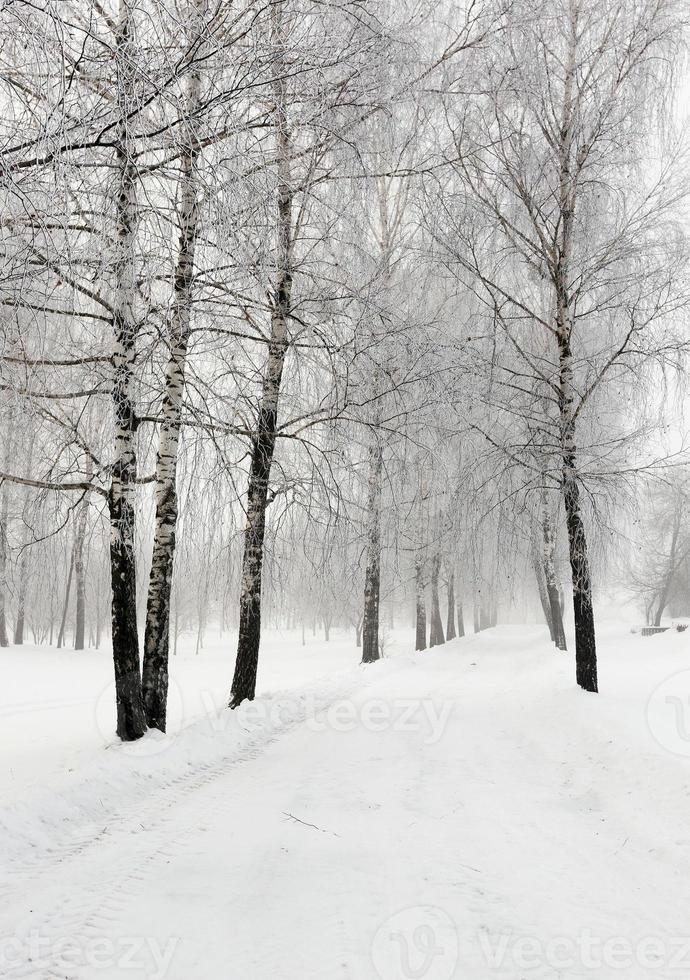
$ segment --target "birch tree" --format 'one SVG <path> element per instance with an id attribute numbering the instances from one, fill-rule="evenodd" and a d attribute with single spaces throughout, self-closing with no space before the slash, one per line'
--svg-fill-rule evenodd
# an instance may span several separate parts
<path id="1" fill-rule="evenodd" d="M 478 56 L 473 69 L 487 75 L 481 92 L 461 109 L 449 96 L 446 115 L 453 134 L 453 151 L 447 157 L 462 190 L 437 196 L 444 211 L 436 232 L 486 309 L 501 351 L 511 355 L 494 373 L 505 394 L 506 408 L 537 384 L 539 404 L 548 403 L 548 413 L 535 420 L 527 450 L 537 441 L 550 457 L 548 480 L 562 493 L 573 589 L 577 684 L 594 693 L 598 688 L 590 554 L 583 494 L 598 467 L 590 463 L 608 433 L 592 433 L 597 405 L 645 359 L 674 357 L 683 341 L 673 334 L 673 318 L 679 307 L 683 245 L 673 214 L 681 191 L 667 163 L 652 163 L 640 127 L 652 124 L 667 77 L 668 59 L 679 39 L 681 11 L 673 0 L 639 6 L 624 0 L 605 6 L 585 0 L 565 0 L 554 7 L 514 5 L 504 15 L 504 44 Z M 525 450 L 518 439 L 507 452 L 522 456 Z"/>

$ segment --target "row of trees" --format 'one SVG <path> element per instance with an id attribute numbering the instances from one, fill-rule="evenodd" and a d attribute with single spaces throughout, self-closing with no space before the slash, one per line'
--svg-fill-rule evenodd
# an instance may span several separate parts
<path id="1" fill-rule="evenodd" d="M 331 622 L 329 592 L 338 597 L 336 621 L 352 623 L 368 663 L 380 656 L 380 602 L 415 594 L 417 648 L 427 645 L 427 603 L 432 646 L 465 627 L 457 612 L 470 601 L 477 628 L 496 622 L 498 607 L 523 596 L 526 568 L 557 648 L 565 648 L 559 554 L 565 542 L 572 584 L 577 683 L 597 691 L 591 536 L 606 503 L 638 473 L 653 469 L 654 383 L 682 366 L 688 340 L 683 145 L 675 136 L 672 68 L 683 50 L 683 9 L 675 0 L 592 0 L 381 3 L 377 0 L 245 0 L 235 5 L 211 0 L 66 0 L 60 5 L 13 1 L 4 8 L 0 34 L 2 250 L 0 398 L 4 437 L 0 513 L 0 607 L 13 580 L 20 611 L 41 579 L 33 567 L 70 537 L 63 607 L 73 579 L 78 608 L 75 641 L 84 646 L 86 603 L 100 613 L 109 597 L 119 736 L 136 740 L 149 726 L 165 730 L 171 621 L 192 598 L 200 639 L 214 600 L 229 626 L 228 605 L 238 598 L 236 660 L 230 706 L 255 695 L 261 636 L 263 579 L 274 597 L 286 588 L 293 605 Z M 446 590 L 445 634 L 439 594 Z"/>

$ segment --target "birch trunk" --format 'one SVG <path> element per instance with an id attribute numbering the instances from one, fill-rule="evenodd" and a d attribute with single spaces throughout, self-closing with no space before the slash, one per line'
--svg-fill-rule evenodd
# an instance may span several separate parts
<path id="1" fill-rule="evenodd" d="M 542 498 L 543 565 L 544 580 L 548 601 L 550 616 L 552 639 L 558 649 L 565 651 L 567 648 L 560 601 L 560 593 L 555 568 L 554 554 L 555 548 L 553 525 L 549 511 L 545 491 Z"/>
<path id="2" fill-rule="evenodd" d="M 0 493 L 0 647 L 9 647 L 9 640 L 7 631 L 6 608 L 7 578 L 8 550 L 8 539 L 7 535 L 8 519 L 8 500 L 7 485 L 3 484 Z"/>
<path id="3" fill-rule="evenodd" d="M 431 571 L 430 582 L 431 604 L 430 639 L 429 643 L 430 647 L 443 644 L 445 641 L 440 610 L 439 593 L 439 580 L 441 561 L 440 553 L 436 552 L 431 561 Z"/>
<path id="4" fill-rule="evenodd" d="M 74 650 L 83 650 L 85 638 L 86 602 L 86 586 L 84 554 L 89 505 L 89 496 L 87 492 L 81 504 L 74 545 L 74 566 L 76 593 L 76 605 Z M 87 479 L 91 476 L 89 471 Z"/>
<path id="5" fill-rule="evenodd" d="M 65 634 L 71 594 L 71 588 L 74 570 L 75 560 L 75 550 L 73 545 L 70 554 L 70 561 L 65 591 L 62 616 L 57 639 L 57 648 L 59 649 L 63 647 L 65 643 Z"/>
<path id="6" fill-rule="evenodd" d="M 369 433 L 371 441 L 369 446 L 367 496 L 367 558 L 365 574 L 362 639 L 362 663 L 376 662 L 380 656 L 379 628 L 380 621 L 381 535 L 381 506 L 383 463 L 383 448 L 380 429 L 382 415 L 381 394 L 381 369 L 379 363 L 374 363 L 370 395 L 373 411 Z M 380 279 L 382 286 L 382 306 L 385 307 L 391 283 L 391 221 L 388 182 L 378 178 L 376 185 L 380 231 L 379 243 L 380 251 Z M 376 336 L 372 326 L 371 344 L 373 350 L 376 346 Z"/>
<path id="7" fill-rule="evenodd" d="M 416 632 L 415 649 L 419 651 L 427 649 L 426 623 L 425 581 L 424 579 L 424 559 L 420 550 L 418 550 L 415 559 L 415 584 L 416 606 Z"/>
<path id="8" fill-rule="evenodd" d="M 15 645 L 23 645 L 25 629 L 26 605 L 26 600 L 28 588 L 29 572 L 29 551 L 28 544 L 25 540 L 25 542 L 20 562 L 19 575 L 19 585 L 17 609 L 17 614 L 15 622 L 13 641 Z"/>
<path id="9" fill-rule="evenodd" d="M 556 337 L 559 363 L 559 385 L 558 398 L 561 438 L 562 474 L 561 482 L 566 514 L 573 593 L 576 651 L 576 679 L 579 686 L 588 691 L 596 693 L 598 689 L 596 645 L 590 569 L 587 540 L 582 518 L 575 432 L 576 423 L 573 388 L 573 358 L 571 344 L 573 319 L 570 286 L 576 198 L 576 191 L 572 175 L 573 155 L 573 136 L 576 109 L 573 91 L 575 77 L 578 36 L 578 13 L 576 3 L 571 0 L 569 53 L 566 66 L 559 149 L 560 163 L 559 188 L 560 231 L 555 266 Z"/>
<path id="10" fill-rule="evenodd" d="M 454 586 L 455 580 L 455 572 L 451 568 L 447 583 L 447 613 L 446 640 L 450 641 L 456 637 L 455 616 L 456 618 L 455 605 L 455 590 Z"/>
<path id="11" fill-rule="evenodd" d="M 18 599 L 13 641 L 15 645 L 23 645 L 25 630 L 26 602 L 29 578 L 29 560 L 31 537 L 31 533 L 27 528 L 24 538 L 20 562 Z M 26 470 L 27 477 L 31 475 L 33 468 L 34 434 L 32 434 L 29 444 L 28 459 Z"/>
<path id="12" fill-rule="evenodd" d="M 135 436 L 136 424 L 133 397 L 133 373 L 136 349 L 137 326 L 134 306 L 136 285 L 134 252 L 137 220 L 136 171 L 128 137 L 128 114 L 131 109 L 134 59 L 130 15 L 130 0 L 120 0 L 116 45 L 118 64 L 118 94 L 121 105 L 121 115 L 116 134 L 115 154 L 119 185 L 116 206 L 117 254 L 114 269 L 115 285 L 113 327 L 113 408 L 115 424 L 115 454 L 109 495 L 112 640 L 117 712 L 117 734 L 124 741 L 134 740 L 142 736 L 146 729 L 141 683 L 136 601 L 136 569 L 135 546 L 136 520 L 133 496 L 137 469 Z"/>
<path id="13" fill-rule="evenodd" d="M 464 619 L 463 613 L 462 598 L 458 597 L 456 601 L 457 603 L 457 616 L 458 628 L 457 635 L 459 639 L 465 636 Z"/>
<path id="14" fill-rule="evenodd" d="M 681 510 L 678 506 L 674 515 L 669 555 L 669 566 L 660 591 L 653 620 L 653 626 L 659 627 L 665 609 L 668 603 L 668 598 L 679 564 L 677 556 L 679 535 L 681 530 Z M 652 600 L 649 608 L 648 621 L 654 604 Z"/>
<path id="15" fill-rule="evenodd" d="M 555 643 L 555 638 L 551 607 L 545 581 L 544 570 L 536 542 L 533 539 L 532 550 L 532 565 L 535 577 L 540 603 L 544 617 L 545 622 L 548 628 L 551 641 Z"/>
<path id="16" fill-rule="evenodd" d="M 378 433 L 375 429 L 371 433 L 372 443 L 369 453 L 369 466 L 367 508 L 367 560 L 366 564 L 362 634 L 362 663 L 371 663 L 379 659 L 380 568 L 381 552 L 380 529 L 381 485 L 383 463 L 383 453 Z"/>
<path id="17" fill-rule="evenodd" d="M 252 440 L 240 597 L 239 634 L 235 669 L 231 691 L 230 707 L 236 707 L 246 699 L 252 700 L 255 695 L 261 628 L 261 593 L 266 513 L 270 474 L 275 449 L 278 406 L 284 365 L 288 344 L 288 322 L 290 314 L 292 291 L 292 217 L 293 195 L 291 183 L 291 163 L 292 143 L 287 114 L 287 85 L 284 69 L 283 4 L 280 0 L 271 11 L 273 37 L 276 45 L 274 95 L 274 124 L 278 162 L 277 217 L 277 281 L 273 296 L 270 339 L 255 434 Z"/>
<path id="18" fill-rule="evenodd" d="M 7 599 L 7 567 L 9 559 L 8 521 L 9 515 L 9 499 L 7 483 L 3 482 L 0 488 L 0 648 L 9 647 L 9 641 L 7 629 L 7 615 L 6 611 Z M 14 417 L 10 414 L 5 436 L 3 465 L 6 473 L 10 468 L 10 463 L 13 451 L 14 427 Z"/>
<path id="19" fill-rule="evenodd" d="M 179 219 L 181 228 L 173 288 L 174 295 L 169 327 L 169 354 L 166 367 L 156 468 L 156 508 L 154 537 L 147 603 L 142 684 L 147 724 L 161 731 L 166 731 L 171 597 L 178 514 L 177 480 L 177 463 L 182 420 L 186 359 L 190 333 L 195 255 L 199 216 L 199 201 L 197 163 L 200 150 L 195 120 L 200 100 L 200 75 L 196 72 L 190 76 L 187 104 L 188 124 L 185 129 L 181 166 Z"/>

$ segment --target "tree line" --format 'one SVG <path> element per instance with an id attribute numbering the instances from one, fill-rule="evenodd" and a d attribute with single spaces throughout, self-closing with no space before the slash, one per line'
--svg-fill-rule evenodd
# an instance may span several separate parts
<path id="1" fill-rule="evenodd" d="M 670 506 L 671 556 L 658 524 L 649 531 L 657 552 L 629 571 L 630 586 L 659 620 L 688 561 L 679 500 L 685 501 L 682 411 L 687 329 L 687 141 L 678 120 L 686 28 L 684 6 L 674 0 L 403 2 L 372 0 L 184 0 L 64 0 L 60 5 L 9 0 L 0 24 L 1 361 L 0 644 L 22 643 L 28 613 L 35 642 L 65 643 L 70 596 L 74 596 L 74 646 L 97 645 L 110 622 L 119 736 L 127 741 L 166 727 L 168 664 L 183 622 L 194 621 L 198 647 L 212 620 L 238 631 L 230 707 L 255 697 L 263 618 L 296 624 L 349 624 L 366 664 L 381 657 L 384 615 L 413 607 L 417 650 L 465 632 L 464 607 L 476 630 L 498 622 L 499 608 L 538 602 L 556 648 L 566 649 L 564 571 L 571 584 L 577 684 L 591 693 L 598 690 L 593 581 L 612 536 L 630 543 L 635 496 L 646 515 Z"/>

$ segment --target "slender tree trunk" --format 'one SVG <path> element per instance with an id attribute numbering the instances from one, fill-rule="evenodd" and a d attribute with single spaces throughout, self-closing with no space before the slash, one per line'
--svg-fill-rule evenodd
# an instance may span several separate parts
<path id="1" fill-rule="evenodd" d="M 9 550 L 7 534 L 8 518 L 8 496 L 6 484 L 3 484 L 0 493 L 0 647 L 9 647 L 6 616 L 6 603 L 8 551 Z"/>
<path id="2" fill-rule="evenodd" d="M 492 597 L 484 590 L 481 595 L 481 599 L 479 607 L 479 626 L 481 632 L 491 627 L 491 609 Z"/>
<path id="3" fill-rule="evenodd" d="M 673 580 L 677 571 L 678 565 L 677 557 L 678 543 L 678 539 L 681 528 L 681 512 L 677 509 L 674 521 L 671 540 L 669 560 L 669 567 L 662 586 L 659 596 L 653 622 L 654 626 L 659 627 L 665 609 L 668 603 L 668 598 Z M 650 616 L 653 603 L 650 603 Z"/>
<path id="4" fill-rule="evenodd" d="M 269 405 L 265 384 L 264 389 L 266 396 L 262 401 L 258 424 L 258 433 L 253 441 L 251 458 L 240 601 L 239 631 L 237 653 L 230 706 L 237 707 L 244 699 L 254 699 L 257 671 L 261 629 L 261 585 L 266 514 L 269 478 L 275 443 L 276 410 Z M 267 379 L 276 378 L 278 370 L 282 375 L 282 355 L 271 345 L 269 356 L 280 357 L 280 366 L 276 363 L 267 373 Z M 277 407 L 277 388 L 274 396 Z"/>
<path id="5" fill-rule="evenodd" d="M 86 607 L 86 586 L 84 554 L 89 504 L 88 493 L 86 493 L 81 505 L 76 531 L 74 546 L 74 566 L 76 593 L 75 636 L 74 645 L 75 650 L 84 650 Z M 89 470 L 88 479 L 92 475 Z"/>
<path id="6" fill-rule="evenodd" d="M 186 360 L 190 332 L 195 254 L 198 223 L 198 194 L 196 169 L 199 150 L 195 116 L 200 100 L 200 75 L 196 71 L 190 76 L 186 110 L 188 121 L 184 134 L 184 143 L 181 160 L 179 220 L 181 229 L 173 288 L 173 303 L 168 332 L 169 344 L 156 466 L 156 516 L 146 615 L 142 685 L 147 724 L 162 731 L 166 731 L 171 597 L 178 514 L 177 481 L 176 476 L 182 418 Z"/>
<path id="7" fill-rule="evenodd" d="M 19 570 L 19 583 L 17 613 L 15 624 L 13 641 L 15 645 L 23 645 L 25 629 L 26 607 L 26 601 L 28 589 L 29 573 L 30 533 L 26 532 L 24 538 Z M 35 433 L 32 433 L 29 443 L 28 459 L 25 475 L 30 476 L 33 469 L 33 456 Z"/>
<path id="8" fill-rule="evenodd" d="M 566 650 L 567 648 L 560 602 L 560 594 L 556 574 L 554 557 L 555 547 L 553 527 L 547 499 L 544 491 L 542 498 L 543 563 L 544 577 L 549 606 L 552 636 L 553 641 L 559 650 Z"/>
<path id="9" fill-rule="evenodd" d="M 9 516 L 9 498 L 7 485 L 4 481 L 0 487 L 0 648 L 4 648 L 9 646 L 6 611 L 7 593 L 7 568 L 9 557 L 8 522 Z M 11 414 L 5 436 L 3 465 L 5 471 L 9 470 L 11 457 L 13 452 L 14 421 Z"/>
<path id="10" fill-rule="evenodd" d="M 431 561 L 431 574 L 430 581 L 431 603 L 430 632 L 430 647 L 443 644 L 445 641 L 440 610 L 439 593 L 439 578 L 441 562 L 441 555 L 436 551 Z"/>
<path id="11" fill-rule="evenodd" d="M 146 615 L 142 686 L 147 725 L 166 731 L 171 597 L 178 515 L 177 466 L 181 428 L 187 351 L 190 333 L 196 244 L 199 215 L 197 168 L 199 146 L 195 117 L 200 99 L 200 76 L 196 71 L 190 76 L 186 107 L 188 123 L 185 129 L 181 161 L 179 220 L 181 229 L 173 288 L 173 305 L 169 325 L 169 353 L 166 368 L 156 469 L 156 516 Z"/>
<path id="12" fill-rule="evenodd" d="M 459 639 L 465 636 L 464 622 L 462 600 L 461 596 L 458 596 L 456 600 L 457 608 L 457 620 L 458 624 L 457 635 Z"/>
<path id="13" fill-rule="evenodd" d="M 70 561 L 65 591 L 62 616 L 57 639 L 57 645 L 58 649 L 62 648 L 65 643 L 65 633 L 71 593 L 71 587 L 75 563 L 75 550 L 73 545 L 70 554 Z"/>
<path id="14" fill-rule="evenodd" d="M 112 642 L 117 706 L 117 734 L 124 741 L 140 738 L 146 730 L 141 683 L 136 597 L 136 562 L 135 551 L 136 521 L 134 499 L 136 472 L 135 413 L 133 401 L 133 368 L 136 354 L 137 320 L 134 307 L 136 292 L 136 273 L 134 255 L 137 220 L 136 169 L 128 134 L 128 109 L 133 99 L 133 76 L 136 66 L 136 56 L 133 50 L 130 17 L 130 0 L 120 0 L 116 42 L 119 93 L 122 103 L 122 115 L 117 128 L 115 152 L 119 183 L 116 213 L 118 252 L 115 268 L 113 375 L 113 407 L 115 422 L 115 452 L 109 496 Z"/>
<path id="15" fill-rule="evenodd" d="M 543 566 L 537 549 L 535 545 L 532 554 L 532 565 L 537 587 L 540 603 L 546 624 L 548 628 L 551 641 L 555 643 L 555 637 L 551 609 L 545 579 Z"/>
<path id="16" fill-rule="evenodd" d="M 424 560 L 420 550 L 415 557 L 415 584 L 416 606 L 416 634 L 415 649 L 419 651 L 427 649 L 426 618 L 425 584 L 424 575 Z"/>
<path id="17" fill-rule="evenodd" d="M 25 629 L 26 603 L 29 575 L 29 551 L 28 542 L 25 541 L 20 562 L 19 575 L 19 585 L 17 611 L 14 632 L 14 637 L 13 641 L 15 645 L 23 645 Z"/>
<path id="18" fill-rule="evenodd" d="M 364 602 L 362 636 L 362 663 L 377 661 L 380 656 L 379 620 L 380 616 L 381 532 L 381 504 L 383 461 L 380 426 L 382 409 L 381 404 L 380 364 L 376 363 L 373 370 L 370 398 L 373 405 L 373 422 L 370 433 L 367 508 L 367 559 L 365 575 Z M 384 306 L 390 285 L 391 231 L 390 227 L 389 204 L 386 185 L 380 181 L 377 185 L 378 205 L 378 214 L 380 222 L 380 273 Z M 376 342 L 372 327 L 372 348 Z"/>
<path id="19" fill-rule="evenodd" d="M 598 688 L 596 645 L 590 572 L 587 543 L 579 506 L 579 486 L 573 474 L 574 462 L 572 467 L 566 466 L 564 474 L 564 494 L 569 540 L 570 561 L 572 574 L 576 648 L 576 677 L 578 685 L 585 690 L 596 693 Z"/>
<path id="20" fill-rule="evenodd" d="M 558 337 L 560 364 L 559 404 L 563 450 L 562 487 L 565 508 L 572 582 L 576 649 L 576 679 L 579 686 L 590 692 L 596 693 L 598 689 L 596 643 L 590 568 L 586 535 L 581 513 L 580 490 L 578 479 L 574 434 L 575 424 L 573 412 L 572 377 L 572 356 L 570 348 L 568 321 L 565 312 L 568 306 L 561 297 L 558 301 L 559 312 Z"/>
<path id="21" fill-rule="evenodd" d="M 272 304 L 271 331 L 257 425 L 252 442 L 240 598 L 239 634 L 235 669 L 231 691 L 230 707 L 236 707 L 246 699 L 252 700 L 255 695 L 261 628 L 261 592 L 264 540 L 269 481 L 275 447 L 278 406 L 283 370 L 288 344 L 288 322 L 290 315 L 293 276 L 292 267 L 292 216 L 293 194 L 291 183 L 292 138 L 288 127 L 286 73 L 280 67 L 284 64 L 283 5 L 281 0 L 271 10 L 273 39 L 275 44 L 274 123 L 278 161 L 277 230 L 277 263 L 278 276 Z"/>
<path id="22" fill-rule="evenodd" d="M 96 650 L 100 649 L 102 621 L 101 620 L 101 609 L 100 594 L 97 598 L 96 607 L 96 617 L 95 640 L 95 646 Z"/>
<path id="23" fill-rule="evenodd" d="M 446 640 L 450 641 L 456 637 L 455 616 L 456 618 L 455 605 L 455 592 L 454 588 L 455 576 L 455 572 L 451 568 L 447 583 L 447 615 Z"/>
<path id="24" fill-rule="evenodd" d="M 573 390 L 573 360 L 571 342 L 573 326 L 571 288 L 571 259 L 575 226 L 576 188 L 572 173 L 574 151 L 573 130 L 576 110 L 573 89 L 577 69 L 578 7 L 570 3 L 569 48 L 565 66 L 562 115 L 559 133 L 559 233 L 554 268 L 556 320 L 556 337 L 559 361 L 558 401 L 561 434 L 562 472 L 562 490 L 564 499 L 572 580 L 576 649 L 576 679 L 579 686 L 590 692 L 598 691 L 596 644 L 590 569 L 585 529 L 582 521 L 575 435 L 576 418 Z"/>
<path id="25" fill-rule="evenodd" d="M 379 433 L 375 431 L 371 432 L 372 443 L 369 453 L 369 468 L 367 510 L 367 560 L 365 574 L 365 580 L 362 637 L 362 663 L 370 663 L 379 659 L 380 570 L 381 555 L 380 528 L 381 482 L 383 463 L 383 452 L 379 440 Z"/>

